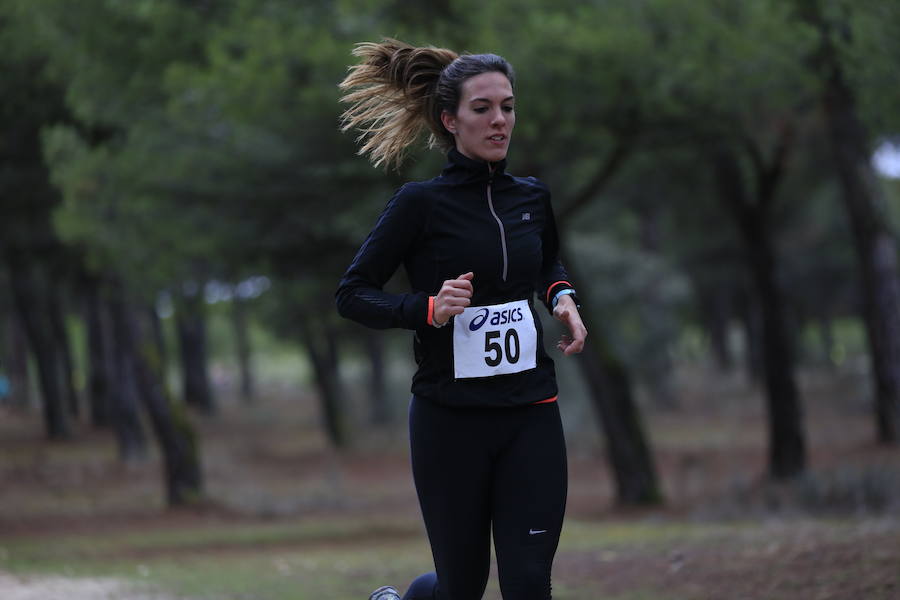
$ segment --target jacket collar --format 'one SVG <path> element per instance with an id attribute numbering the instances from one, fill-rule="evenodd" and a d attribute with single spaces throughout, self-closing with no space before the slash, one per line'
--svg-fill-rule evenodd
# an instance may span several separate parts
<path id="1" fill-rule="evenodd" d="M 448 153 L 448 161 L 442 172 L 442 176 L 456 183 L 474 183 L 482 181 L 487 182 L 492 176 L 496 178 L 505 174 L 506 159 L 494 163 L 468 158 L 453 147 Z"/>

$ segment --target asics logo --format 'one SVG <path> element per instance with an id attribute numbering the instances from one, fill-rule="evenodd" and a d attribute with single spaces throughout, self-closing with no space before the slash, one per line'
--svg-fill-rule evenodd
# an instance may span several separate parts
<path id="1" fill-rule="evenodd" d="M 481 328 L 487 320 L 489 312 L 489 308 L 483 308 L 476 317 L 473 318 L 469 325 L 469 329 L 474 332 Z"/>
<path id="2" fill-rule="evenodd" d="M 524 319 L 521 308 L 516 307 L 490 313 L 489 308 L 482 308 L 469 324 L 470 331 L 476 331 L 482 327 L 488 320 L 488 315 L 491 314 L 490 324 L 495 326 L 518 322 Z"/>

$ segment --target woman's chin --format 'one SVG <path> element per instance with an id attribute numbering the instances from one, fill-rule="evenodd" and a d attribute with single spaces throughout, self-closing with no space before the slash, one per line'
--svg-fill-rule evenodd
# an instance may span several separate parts
<path id="1" fill-rule="evenodd" d="M 501 149 L 494 149 L 484 153 L 480 158 L 485 161 L 493 163 L 502 161 L 506 158 L 507 154 L 507 148 Z"/>

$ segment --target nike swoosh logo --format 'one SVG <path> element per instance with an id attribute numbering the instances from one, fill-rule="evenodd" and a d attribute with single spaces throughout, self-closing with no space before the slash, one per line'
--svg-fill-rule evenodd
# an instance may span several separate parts
<path id="1" fill-rule="evenodd" d="M 529 535 L 534 535 L 538 534 L 545 533 L 548 531 L 546 530 L 538 530 L 530 529 L 529 531 Z"/>

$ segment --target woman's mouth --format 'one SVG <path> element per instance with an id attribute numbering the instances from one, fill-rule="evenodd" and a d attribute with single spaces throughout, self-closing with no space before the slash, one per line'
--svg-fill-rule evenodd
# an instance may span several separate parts
<path id="1" fill-rule="evenodd" d="M 496 144 L 501 144 L 505 143 L 506 139 L 507 139 L 505 135 L 501 134 L 496 134 L 489 137 L 488 140 Z"/>

